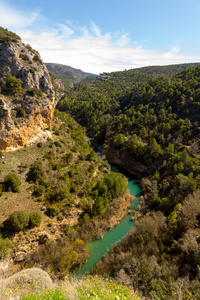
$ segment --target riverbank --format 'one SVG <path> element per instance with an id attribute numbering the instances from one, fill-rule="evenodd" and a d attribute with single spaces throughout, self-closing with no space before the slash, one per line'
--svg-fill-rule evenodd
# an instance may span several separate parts
<path id="1" fill-rule="evenodd" d="M 132 199 L 134 198 L 130 206 L 123 207 L 125 210 L 125 214 L 120 221 L 120 219 L 114 221 L 118 221 L 118 225 L 111 230 L 105 232 L 103 238 L 90 241 L 87 245 L 87 251 L 89 255 L 88 261 L 76 272 L 76 276 L 81 276 L 90 272 L 94 268 L 96 264 L 109 250 L 111 246 L 116 244 L 122 239 L 123 239 L 130 229 L 132 229 L 135 223 L 132 219 L 132 214 L 128 213 L 128 208 L 133 212 L 136 210 L 140 202 L 141 193 L 142 193 L 141 187 L 138 183 L 138 181 L 125 170 L 115 165 L 111 165 L 111 171 L 121 173 L 127 177 L 128 181 L 128 193 Z M 112 215 L 107 215 L 107 217 L 112 219 Z M 122 205 L 118 208 L 122 210 Z"/>

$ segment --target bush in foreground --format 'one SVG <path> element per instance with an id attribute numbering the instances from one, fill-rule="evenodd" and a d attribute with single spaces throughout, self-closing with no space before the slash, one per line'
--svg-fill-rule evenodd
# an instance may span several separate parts
<path id="1" fill-rule="evenodd" d="M 30 269 L 24 270 L 13 275 L 7 279 L 5 280 L 4 285 L 6 288 L 12 289 L 16 289 L 16 286 L 20 292 L 34 292 L 38 293 L 45 289 L 49 288 L 49 289 L 53 288 L 53 283 L 49 275 L 44 271 L 38 268 L 32 268 Z M 37 299 L 42 299 L 40 298 L 34 298 Z"/>
<path id="2" fill-rule="evenodd" d="M 104 282 L 103 280 L 97 279 L 91 278 L 93 279 L 87 279 L 83 281 L 82 282 L 77 289 L 79 294 L 80 299 L 86 300 L 88 299 L 92 299 L 111 300 L 118 299 L 123 300 L 121 299 L 132 300 L 141 300 L 136 296 L 134 295 L 130 289 L 124 286 L 115 284 L 111 282 Z"/>
<path id="3" fill-rule="evenodd" d="M 74 289 L 74 293 L 73 291 L 74 296 L 70 297 L 64 289 L 54 291 L 50 290 L 46 291 L 43 295 L 24 295 L 20 300 L 57 300 L 73 300 L 77 299 L 84 300 L 93 300 L 97 299 L 102 300 L 141 300 L 131 292 L 131 290 L 124 286 L 117 285 L 113 283 L 108 282 L 106 283 L 101 280 L 93 279 L 88 280 L 84 280 L 80 282 L 78 287 Z"/>

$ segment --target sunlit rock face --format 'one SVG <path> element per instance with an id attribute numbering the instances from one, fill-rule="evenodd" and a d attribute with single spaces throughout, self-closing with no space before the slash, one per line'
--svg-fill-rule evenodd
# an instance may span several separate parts
<path id="1" fill-rule="evenodd" d="M 10 41 L 8 42 L 1 38 L 1 29 L 0 32 L 0 86 L 1 90 L 0 97 L 0 150 L 12 150 L 45 140 L 51 133 L 51 124 L 54 111 L 55 99 L 52 85 L 49 73 L 38 52 L 32 49 L 31 46 L 23 44 L 20 38 L 15 41 Z M 12 90 L 12 81 L 9 86 L 7 77 L 9 73 L 12 79 L 20 79 L 20 87 Z"/>

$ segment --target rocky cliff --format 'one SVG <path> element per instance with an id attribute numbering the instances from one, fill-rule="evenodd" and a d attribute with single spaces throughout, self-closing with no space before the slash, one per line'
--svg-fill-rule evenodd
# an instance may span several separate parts
<path id="1" fill-rule="evenodd" d="M 134 175 L 139 179 L 141 180 L 143 177 L 147 177 L 154 173 L 159 167 L 160 165 L 158 161 L 152 164 L 149 167 L 135 160 L 134 157 L 129 155 L 127 151 L 121 151 L 114 148 L 112 148 L 108 146 L 104 146 L 102 150 L 102 156 L 105 156 L 109 163 L 119 165 L 130 173 Z"/>
<path id="2" fill-rule="evenodd" d="M 0 150 L 13 150 L 42 140 L 50 135 L 52 117 L 53 117 L 55 99 L 51 80 L 47 69 L 38 52 L 32 49 L 30 45 L 24 45 L 19 37 L 13 33 L 6 30 L 0 27 L 0 113 Z"/>

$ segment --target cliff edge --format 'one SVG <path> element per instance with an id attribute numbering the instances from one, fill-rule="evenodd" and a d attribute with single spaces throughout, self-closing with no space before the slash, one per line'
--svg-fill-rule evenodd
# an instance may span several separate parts
<path id="1" fill-rule="evenodd" d="M 47 138 L 50 134 L 52 118 L 53 117 L 55 102 L 55 98 L 49 73 L 38 52 L 32 49 L 30 45 L 26 45 L 22 43 L 21 38 L 14 33 L 0 27 L 0 150 L 13 150 L 19 148 L 38 142 Z"/>

